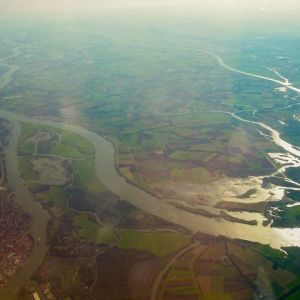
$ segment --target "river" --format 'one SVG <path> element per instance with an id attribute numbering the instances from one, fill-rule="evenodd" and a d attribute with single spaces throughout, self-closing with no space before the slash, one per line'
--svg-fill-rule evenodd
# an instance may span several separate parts
<path id="1" fill-rule="evenodd" d="M 46 121 L 39 119 L 30 118 L 10 112 L 4 110 L 0 110 L 0 117 L 4 118 L 13 123 L 28 123 L 49 126 L 70 131 L 79 135 L 87 140 L 94 146 L 95 152 L 95 171 L 99 180 L 111 191 L 136 207 L 151 214 L 184 227 L 195 233 L 199 231 L 209 234 L 216 235 L 223 235 L 230 238 L 235 238 L 268 244 L 277 249 L 290 246 L 300 246 L 300 241 L 299 236 L 300 232 L 300 228 L 290 229 L 283 229 L 243 224 L 239 223 L 235 223 L 220 219 L 209 218 L 184 211 L 175 207 L 135 186 L 129 183 L 122 177 L 118 173 L 115 166 L 115 151 L 113 145 L 104 137 L 79 126 L 52 121 Z M 14 136 L 13 139 L 19 138 Z M 13 134 L 17 134 L 14 130 Z"/>
<path id="2" fill-rule="evenodd" d="M 60 122 L 31 118 L 3 110 L 0 110 L 0 116 L 10 122 L 13 126 L 10 143 L 5 152 L 5 156 L 8 173 L 8 182 L 10 187 L 16 191 L 16 201 L 32 214 L 33 222 L 31 232 L 35 239 L 41 238 L 40 246 L 35 246 L 32 257 L 27 265 L 13 278 L 8 283 L 0 292 L 0 299 L 7 299 L 23 285 L 28 281 L 39 265 L 45 256 L 47 251 L 46 238 L 46 228 L 49 217 L 48 213 L 37 203 L 33 199 L 20 176 L 18 165 L 17 148 L 21 130 L 21 123 L 28 123 L 49 126 L 69 131 L 78 134 L 87 140 L 94 146 L 95 152 L 95 171 L 99 180 L 111 191 L 136 207 L 146 212 L 168 221 L 172 222 L 188 229 L 194 233 L 199 232 L 215 235 L 221 235 L 231 238 L 236 238 L 265 244 L 269 244 L 273 247 L 278 249 L 282 247 L 295 246 L 300 246 L 300 228 L 291 229 L 287 228 L 282 229 L 269 227 L 264 227 L 260 224 L 256 225 L 257 226 L 230 222 L 223 219 L 216 219 L 190 213 L 177 208 L 133 185 L 127 182 L 117 171 L 115 165 L 115 150 L 112 144 L 106 138 L 79 126 Z M 230 113 L 234 117 L 243 122 L 247 122 L 254 123 L 270 131 L 273 142 L 281 147 L 286 151 L 298 156 L 299 152 L 297 148 L 281 139 L 280 135 L 277 131 L 266 125 L 258 122 L 248 121 Z M 254 76 L 261 79 L 270 80 L 260 76 Z M 275 82 L 285 85 L 285 82 L 277 81 Z M 253 76 L 253 74 L 245 73 L 243 75 Z M 7 78 L 11 79 L 11 73 Z M 238 70 L 230 69 L 235 72 Z"/>
<path id="3" fill-rule="evenodd" d="M 30 280 L 30 278 L 41 263 L 47 253 L 46 232 L 46 228 L 49 217 L 48 212 L 41 207 L 32 197 L 31 193 L 29 192 L 21 178 L 18 166 L 18 154 L 17 152 L 19 139 L 21 132 L 21 123 L 10 120 L 13 126 L 10 138 L 10 143 L 5 149 L 5 163 L 7 167 L 7 178 L 9 187 L 15 192 L 15 199 L 16 203 L 27 211 L 31 213 L 32 217 L 32 225 L 29 231 L 36 241 L 40 239 L 39 244 L 34 246 L 33 251 L 28 263 L 11 279 L 7 281 L 6 285 L 0 290 L 0 299 L 10 299 L 13 295 L 17 293 L 20 288 Z"/>

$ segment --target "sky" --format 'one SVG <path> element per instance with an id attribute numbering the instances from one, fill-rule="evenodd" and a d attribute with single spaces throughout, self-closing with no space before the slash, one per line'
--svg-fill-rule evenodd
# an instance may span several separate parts
<path id="1" fill-rule="evenodd" d="M 145 6 L 145 7 L 150 6 L 161 7 L 165 9 L 172 9 L 180 7 L 195 9 L 203 12 L 208 11 L 214 11 L 215 13 L 226 14 L 234 14 L 251 12 L 268 13 L 272 13 L 273 12 L 287 14 L 291 13 L 300 15 L 300 0 L 0 0 L 0 12 L 13 11 L 53 10 L 62 11 L 67 11 L 85 9 L 101 10 L 106 7 L 117 7 L 129 8 Z"/>

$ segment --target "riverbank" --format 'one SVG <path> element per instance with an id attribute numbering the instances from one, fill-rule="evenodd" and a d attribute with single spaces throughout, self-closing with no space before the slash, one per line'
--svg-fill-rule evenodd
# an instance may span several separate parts
<path id="1" fill-rule="evenodd" d="M 7 281 L 5 285 L 0 291 L 0 299 L 12 299 L 24 285 L 30 281 L 31 277 L 42 261 L 47 253 L 48 247 L 46 243 L 46 228 L 49 217 L 48 213 L 36 202 L 35 202 L 20 176 L 20 172 L 18 166 L 18 159 L 17 148 L 19 139 L 21 132 L 21 124 L 17 122 L 11 121 L 12 127 L 10 134 L 9 144 L 4 149 L 4 156 L 6 167 L 7 179 L 7 183 L 10 189 L 15 191 L 15 203 L 21 208 L 30 212 L 32 218 L 30 227 L 28 232 L 35 241 L 39 240 L 39 245 L 35 244 L 32 249 L 32 252 L 26 264 L 23 268 Z"/>

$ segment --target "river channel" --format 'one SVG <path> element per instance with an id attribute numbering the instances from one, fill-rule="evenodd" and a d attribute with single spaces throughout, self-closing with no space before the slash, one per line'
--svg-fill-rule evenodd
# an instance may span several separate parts
<path id="1" fill-rule="evenodd" d="M 15 199 L 16 203 L 27 211 L 32 215 L 32 225 L 29 232 L 33 237 L 35 241 L 40 240 L 39 243 L 36 243 L 29 261 L 12 279 L 8 280 L 5 286 L 0 291 L 0 299 L 11 299 L 13 295 L 17 293 L 20 288 L 30 280 L 30 278 L 41 263 L 47 253 L 46 232 L 46 228 L 49 217 L 49 213 L 45 210 L 33 199 L 31 194 L 26 187 L 21 177 L 18 165 L 18 154 L 17 152 L 19 139 L 21 132 L 21 123 L 10 120 L 13 126 L 10 138 L 10 142 L 5 151 L 5 161 L 7 172 L 7 179 L 9 186 L 15 193 Z"/>
<path id="2" fill-rule="evenodd" d="M 84 138 L 94 146 L 95 154 L 95 171 L 99 180 L 111 191 L 136 207 L 148 213 L 186 228 L 194 233 L 201 232 L 217 236 L 222 235 L 230 238 L 234 238 L 257 242 L 264 244 L 270 244 L 273 248 L 277 248 L 293 246 L 300 246 L 300 228 L 279 228 L 265 227 L 260 224 L 256 225 L 250 225 L 227 221 L 223 219 L 210 218 L 181 210 L 150 194 L 136 186 L 129 183 L 117 172 L 115 164 L 115 150 L 111 142 L 105 138 L 80 126 L 53 121 L 49 121 L 27 117 L 3 110 L 0 110 L 0 117 L 10 122 L 13 126 L 10 139 L 10 143 L 5 152 L 8 181 L 9 185 L 16 193 L 16 200 L 18 204 L 31 213 L 33 220 L 31 232 L 36 241 L 39 237 L 41 240 L 39 244 L 35 246 L 32 257 L 27 265 L 13 278 L 8 283 L 0 292 L 0 299 L 10 299 L 13 294 L 22 286 L 27 282 L 38 267 L 47 253 L 46 236 L 46 228 L 49 217 L 48 213 L 37 203 L 33 200 L 32 196 L 25 186 L 20 174 L 18 167 L 18 158 L 17 151 L 22 123 L 26 123 L 37 124 L 43 126 L 50 126 L 72 132 L 77 134 Z M 280 138 L 280 134 L 275 130 L 265 124 L 256 122 L 250 122 L 262 127 L 270 132 L 273 142 L 288 152 L 298 156 L 300 151 Z M 230 113 L 234 117 L 243 122 L 248 121 Z"/>
<path id="3" fill-rule="evenodd" d="M 115 166 L 115 151 L 113 145 L 104 137 L 79 126 L 52 121 L 46 121 L 27 117 L 15 114 L 11 112 L 0 110 L 0 117 L 6 119 L 13 124 L 24 123 L 28 123 L 49 126 L 70 131 L 79 135 L 87 140 L 94 146 L 95 152 L 95 169 L 98 179 L 111 191 L 136 207 L 151 214 L 184 227 L 195 233 L 199 231 L 209 234 L 216 235 L 222 235 L 231 238 L 235 238 L 268 244 L 275 248 L 294 246 L 300 246 L 300 241 L 299 236 L 300 232 L 300 228 L 291 229 L 287 228 L 282 229 L 269 227 L 264 227 L 260 225 L 256 226 L 232 222 L 220 219 L 209 218 L 184 211 L 175 207 L 135 186 L 129 183 L 122 177 L 118 173 Z M 18 138 L 16 129 L 13 133 L 13 141 Z M 32 218 L 40 218 L 38 214 Z"/>

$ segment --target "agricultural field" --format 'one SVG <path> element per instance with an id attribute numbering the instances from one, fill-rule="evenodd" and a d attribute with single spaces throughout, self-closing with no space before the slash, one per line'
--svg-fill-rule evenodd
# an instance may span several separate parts
<path id="1" fill-rule="evenodd" d="M 121 240 L 117 243 L 117 247 L 125 249 L 134 249 L 145 250 L 151 253 L 156 256 L 161 257 L 165 256 L 181 248 L 186 246 L 190 243 L 190 239 L 186 236 L 173 232 L 148 232 L 129 230 L 123 230 L 123 229 L 118 232 L 120 239 Z"/>
<path id="2" fill-rule="evenodd" d="M 256 296 L 257 297 L 269 299 L 275 299 L 288 293 L 289 289 L 296 286 L 299 287 L 298 273 L 289 267 L 292 262 L 297 263 L 294 258 L 289 258 L 281 252 L 273 250 L 269 247 L 265 246 L 246 244 L 223 240 L 216 240 L 213 242 L 196 244 L 191 250 L 187 251 L 182 255 L 172 264 L 168 270 L 167 275 L 161 283 L 159 291 L 159 299 L 173 299 L 176 294 L 176 299 L 251 299 Z M 291 296 L 291 298 L 287 295 L 286 299 L 293 299 L 296 295 Z"/>

